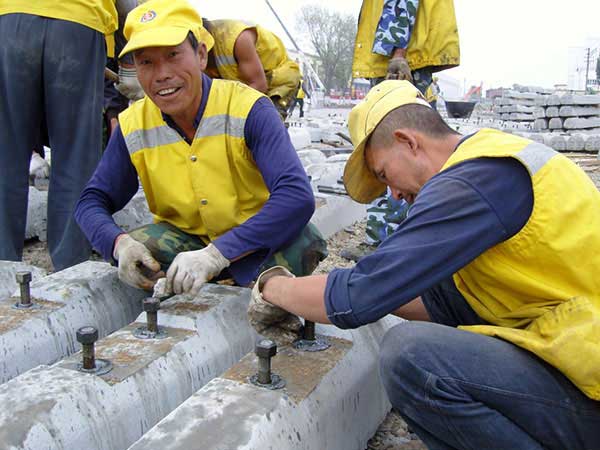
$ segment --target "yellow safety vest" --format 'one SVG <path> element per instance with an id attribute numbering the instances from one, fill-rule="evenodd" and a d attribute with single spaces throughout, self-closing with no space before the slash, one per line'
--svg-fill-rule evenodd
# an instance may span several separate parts
<path id="1" fill-rule="evenodd" d="M 591 398 L 600 400 L 600 193 L 585 173 L 574 163 L 564 156 L 541 144 L 495 130 L 483 129 L 461 144 L 443 167 L 442 171 L 466 160 L 483 157 L 514 157 L 526 167 L 531 178 L 534 198 L 534 207 L 528 222 L 516 235 L 486 251 L 454 275 L 455 284 L 470 305 L 479 316 L 493 325 L 467 326 L 460 328 L 506 340 L 533 353 L 558 369 Z"/>
<path id="2" fill-rule="evenodd" d="M 158 107 L 147 97 L 136 102 L 119 115 L 119 121 L 132 162 L 140 178 L 149 206 L 156 222 L 167 222 L 188 233 L 199 236 L 206 242 L 211 241 L 255 215 L 262 207 L 270 195 L 259 170 L 245 141 L 244 128 L 247 117 L 253 104 L 264 95 L 240 83 L 222 80 L 213 80 L 205 109 L 191 146 L 173 129 L 166 124 Z"/>
<path id="3" fill-rule="evenodd" d="M 0 15 L 14 13 L 23 13 L 45 17 L 64 20 L 78 23 L 98 31 L 104 34 L 111 34 L 117 29 L 118 23 L 118 16 L 114 0 L 2 0 L 0 3 Z"/>
<path id="4" fill-rule="evenodd" d="M 434 91 L 433 87 L 433 83 L 432 82 L 427 88 L 425 93 L 426 101 L 430 103 L 438 100 L 438 96 Z"/>
<path id="5" fill-rule="evenodd" d="M 458 33 L 455 15 L 453 0 L 421 0 L 418 7 L 414 28 L 407 49 L 407 61 L 412 71 L 425 67 L 432 67 L 434 72 L 457 66 L 460 62 L 460 54 Z M 352 78 L 377 78 L 386 76 L 389 57 L 377 54 L 372 52 L 374 39 L 383 8 L 384 0 L 363 0 L 355 44 L 352 71 Z"/>
<path id="6" fill-rule="evenodd" d="M 273 33 L 260 26 L 234 20 L 215 20 L 207 23 L 208 30 L 216 40 L 212 50 L 220 77 L 225 79 L 241 81 L 236 60 L 234 56 L 235 43 L 240 34 L 247 29 L 255 29 L 257 36 L 256 49 L 266 75 L 268 87 L 267 96 L 272 97 L 276 96 L 286 99 L 293 100 L 299 85 L 301 76 L 298 64 L 289 58 L 285 47 L 280 39 Z"/>
<path id="7" fill-rule="evenodd" d="M 305 93 L 301 85 L 300 86 L 298 92 L 296 96 L 297 99 L 304 99 L 305 97 Z"/>

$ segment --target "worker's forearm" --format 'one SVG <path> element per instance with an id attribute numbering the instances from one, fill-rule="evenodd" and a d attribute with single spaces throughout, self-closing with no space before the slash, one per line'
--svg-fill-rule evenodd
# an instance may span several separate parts
<path id="1" fill-rule="evenodd" d="M 279 276 L 267 280 L 262 290 L 262 296 L 267 301 L 299 316 L 312 321 L 320 323 L 331 323 L 327 317 L 324 297 L 327 280 L 327 275 L 312 276 L 297 278 L 290 278 Z"/>
<path id="2" fill-rule="evenodd" d="M 395 48 L 392 53 L 391 57 L 394 58 L 400 57 L 405 58 L 406 54 L 406 49 L 400 48 Z"/>

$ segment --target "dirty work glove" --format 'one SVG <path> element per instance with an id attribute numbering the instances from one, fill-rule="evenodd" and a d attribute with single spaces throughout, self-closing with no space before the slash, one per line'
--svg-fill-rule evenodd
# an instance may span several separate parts
<path id="1" fill-rule="evenodd" d="M 118 275 L 120 280 L 133 287 L 148 290 L 152 290 L 157 278 L 165 275 L 160 269 L 160 264 L 154 258 L 150 252 L 144 245 L 127 234 L 123 234 L 118 239 L 113 252 L 113 256 L 118 262 Z"/>
<path id="2" fill-rule="evenodd" d="M 261 291 L 266 281 L 273 276 L 280 276 L 293 277 L 295 276 L 284 267 L 280 266 L 276 266 L 267 270 L 260 274 L 252 290 L 251 297 L 248 309 L 249 322 L 258 333 L 277 342 L 280 345 L 285 345 L 290 343 L 298 338 L 298 334 L 302 326 L 301 322 L 297 316 L 288 312 L 283 309 L 264 300 L 262 296 Z"/>
<path id="3" fill-rule="evenodd" d="M 137 78 L 136 68 L 126 68 L 119 66 L 118 76 L 119 74 L 119 82 L 115 84 L 115 88 L 124 96 L 133 101 L 143 98 L 145 94 Z"/>
<path id="4" fill-rule="evenodd" d="M 167 272 L 166 288 L 166 292 L 175 294 L 186 293 L 197 294 L 203 284 L 219 274 L 224 269 L 229 267 L 230 263 L 213 244 L 209 244 L 207 247 L 200 250 L 183 252 L 178 254 L 171 264 Z"/>
<path id="5" fill-rule="evenodd" d="M 410 68 L 405 58 L 401 57 L 394 57 L 389 60 L 386 78 L 388 80 L 409 80 L 412 84 L 413 80 Z"/>
<path id="6" fill-rule="evenodd" d="M 37 152 L 33 152 L 32 157 L 30 161 L 29 176 L 34 179 L 37 178 L 49 178 L 50 170 L 50 166 L 47 161 L 43 158 Z"/>

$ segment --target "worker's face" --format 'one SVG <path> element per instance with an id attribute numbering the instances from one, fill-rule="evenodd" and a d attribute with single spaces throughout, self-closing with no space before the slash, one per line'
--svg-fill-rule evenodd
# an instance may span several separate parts
<path id="1" fill-rule="evenodd" d="M 202 73 L 206 66 L 207 52 L 204 44 L 200 42 L 198 50 L 194 50 L 187 39 L 179 45 L 171 47 L 155 47 L 145 48 L 135 52 L 134 57 L 139 82 L 147 95 L 164 113 L 175 118 L 180 117 L 195 117 L 202 97 Z"/>
<path id="2" fill-rule="evenodd" d="M 412 138 L 408 138 L 404 134 L 395 137 L 393 143 L 385 147 L 378 147 L 370 146 L 366 149 L 365 158 L 368 167 L 382 183 L 386 184 L 390 189 L 394 198 L 398 200 L 403 199 L 412 204 L 420 190 L 429 177 L 426 167 L 423 160 L 422 151 L 417 140 Z"/>

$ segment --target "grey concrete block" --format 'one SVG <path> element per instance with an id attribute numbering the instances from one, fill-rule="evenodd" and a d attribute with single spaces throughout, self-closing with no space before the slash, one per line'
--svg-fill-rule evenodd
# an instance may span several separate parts
<path id="1" fill-rule="evenodd" d="M 323 152 L 317 149 L 304 149 L 306 150 L 301 150 L 297 152 L 299 158 L 302 164 L 305 168 L 313 164 L 318 164 L 325 163 L 327 158 Z"/>
<path id="2" fill-rule="evenodd" d="M 127 232 L 142 226 L 153 222 L 153 216 L 149 211 L 146 199 L 143 191 L 140 189 L 123 209 L 112 216 L 117 224 Z"/>
<path id="3" fill-rule="evenodd" d="M 47 215 L 48 191 L 40 191 L 30 185 L 28 195 L 28 204 L 26 230 L 25 235 L 25 239 L 29 239 L 37 237 L 40 241 L 46 241 L 47 231 Z"/>
<path id="4" fill-rule="evenodd" d="M 559 115 L 562 117 L 574 117 L 595 116 L 600 115 L 600 108 L 595 106 L 561 106 L 559 110 Z"/>
<path id="5" fill-rule="evenodd" d="M 589 138 L 586 140 L 585 149 L 586 151 L 595 152 L 600 152 L 600 135 L 592 135 L 587 137 Z"/>
<path id="6" fill-rule="evenodd" d="M 554 117 L 549 120 L 549 129 L 553 130 L 554 129 L 562 129 L 563 127 L 563 120 L 557 117 Z"/>
<path id="7" fill-rule="evenodd" d="M 12 308 L 15 299 L 0 300 L 0 349 L 0 384 L 40 364 L 50 364 L 78 350 L 80 345 L 76 342 L 75 333 L 78 328 L 90 324 L 97 327 L 100 336 L 105 336 L 135 319 L 141 310 L 141 300 L 149 294 L 143 291 L 131 288 L 118 280 L 116 268 L 104 263 L 89 261 L 70 268 L 39 279 L 31 284 L 31 297 L 40 307 L 27 310 L 16 310 Z"/>
<path id="8" fill-rule="evenodd" d="M 561 98 L 557 95 L 550 95 L 546 100 L 546 105 L 549 106 L 559 106 L 563 103 L 561 103 Z"/>
<path id="9" fill-rule="evenodd" d="M 550 118 L 559 117 L 559 107 L 555 106 L 551 106 L 546 108 L 546 117 Z"/>
<path id="10" fill-rule="evenodd" d="M 548 96 L 546 95 L 539 95 L 535 100 L 535 105 L 538 106 L 546 106 L 547 100 L 548 100 Z"/>
<path id="11" fill-rule="evenodd" d="M 399 322 L 389 317 L 355 330 L 337 330 L 330 326 L 318 326 L 318 333 L 330 336 L 332 347 L 321 353 L 299 355 L 296 349 L 282 349 L 273 359 L 273 370 L 286 380 L 286 386 L 280 390 L 270 390 L 249 384 L 246 377 L 256 372 L 256 356 L 249 355 L 221 376 L 210 382 L 140 439 L 130 450 L 173 450 L 199 448 L 195 443 L 202 442 L 202 448 L 214 450 L 256 450 L 260 449 L 295 450 L 363 450 L 390 407 L 378 373 L 378 362 L 379 345 L 386 330 Z M 303 372 L 297 369 L 299 363 L 305 366 Z"/>
<path id="12" fill-rule="evenodd" d="M 326 239 L 346 227 L 366 217 L 366 205 L 358 203 L 348 197 L 331 195 L 315 194 L 317 197 L 325 200 L 325 204 L 316 209 L 311 219 L 311 221 L 319 230 Z"/>
<path id="13" fill-rule="evenodd" d="M 558 135 L 554 135 L 550 140 L 548 145 L 556 151 L 565 151 L 566 149 L 566 139 L 564 136 Z"/>
<path id="14" fill-rule="evenodd" d="M 510 113 L 510 120 L 515 121 L 534 121 L 535 119 L 533 114 L 519 113 Z"/>
<path id="15" fill-rule="evenodd" d="M 600 105 L 600 95 L 578 95 L 566 94 L 561 97 L 561 105 Z"/>
<path id="16" fill-rule="evenodd" d="M 533 141 L 538 142 L 543 144 L 544 142 L 544 137 L 539 133 L 531 133 L 526 137 L 529 139 Z"/>
<path id="17" fill-rule="evenodd" d="M 566 118 L 563 125 L 565 129 L 583 129 L 600 127 L 600 118 Z"/>
<path id="18" fill-rule="evenodd" d="M 577 134 L 567 137 L 566 142 L 566 151 L 584 151 L 585 149 L 586 136 Z"/>
<path id="19" fill-rule="evenodd" d="M 287 130 L 290 137 L 292 144 L 296 150 L 304 149 L 305 148 L 310 147 L 311 141 L 311 135 L 307 128 L 299 127 L 291 127 Z"/>
<path id="20" fill-rule="evenodd" d="M 534 121 L 534 125 L 533 126 L 534 130 L 539 131 L 548 129 L 548 120 L 549 119 L 539 118 Z"/>
<path id="21" fill-rule="evenodd" d="M 4 261 L 0 261 L 0 299 L 10 296 L 17 292 L 19 286 L 15 278 L 16 273 L 20 271 L 29 271 L 32 275 L 32 282 L 34 282 L 45 276 L 46 276 L 46 271 L 40 268 L 20 262 Z"/>
<path id="22" fill-rule="evenodd" d="M 534 118 L 538 119 L 542 118 L 546 118 L 546 109 L 542 107 L 535 107 L 533 112 L 534 116 Z"/>
<path id="23" fill-rule="evenodd" d="M 112 360 L 113 370 L 103 375 L 91 375 L 75 370 L 81 360 L 81 355 L 76 355 L 53 366 L 40 366 L 0 386 L 0 445 L 1 449 L 104 450 L 122 450 L 135 442 L 150 428 L 209 381 L 220 374 L 251 350 L 257 336 L 246 320 L 250 289 L 211 285 L 205 285 L 197 297 L 176 296 L 161 304 L 159 315 L 159 325 L 164 327 L 168 336 L 164 339 L 137 339 L 131 332 L 144 323 L 143 319 L 97 342 L 96 357 Z M 201 442 L 195 448 L 208 448 Z"/>

